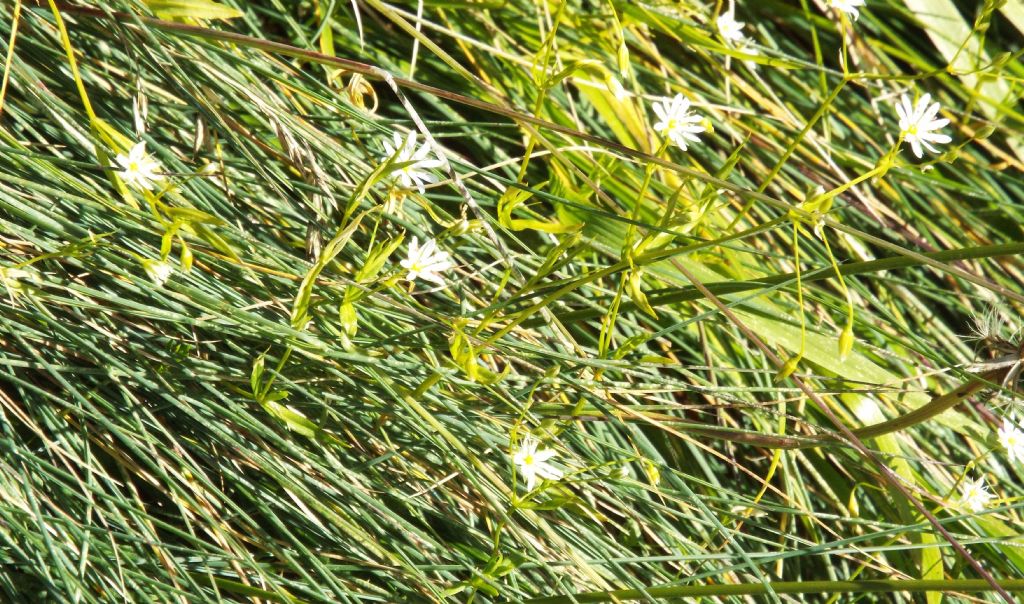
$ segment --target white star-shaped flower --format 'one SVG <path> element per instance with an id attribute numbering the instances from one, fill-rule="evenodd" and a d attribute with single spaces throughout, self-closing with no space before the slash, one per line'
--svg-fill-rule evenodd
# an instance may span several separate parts
<path id="1" fill-rule="evenodd" d="M 829 6 L 845 13 L 856 21 L 859 16 L 859 12 L 858 8 L 865 6 L 865 0 L 827 0 Z"/>
<path id="2" fill-rule="evenodd" d="M 957 505 L 976 513 L 984 510 L 988 503 L 994 496 L 988 491 L 983 477 L 975 481 L 966 480 L 960 485 L 961 497 Z"/>
<path id="3" fill-rule="evenodd" d="M 736 21 L 734 9 L 730 10 L 721 14 L 716 20 L 716 26 L 722 38 L 726 41 L 727 45 L 732 47 L 745 54 L 756 55 L 760 54 L 758 49 L 754 47 L 752 40 L 743 34 L 742 30 L 745 26 L 744 22 Z M 744 63 L 749 69 L 756 70 L 757 65 L 756 61 L 744 61 Z"/>
<path id="4" fill-rule="evenodd" d="M 146 190 L 152 190 L 157 183 L 164 178 L 160 173 L 161 167 L 160 163 L 148 155 L 145 150 L 145 141 L 140 141 L 132 147 L 128 154 L 119 154 L 115 157 L 115 161 L 122 169 L 117 173 L 127 185 Z"/>
<path id="5" fill-rule="evenodd" d="M 895 105 L 896 112 L 899 118 L 900 134 L 904 140 L 911 144 L 915 157 L 922 158 L 922 145 L 934 154 L 939 152 L 929 143 L 946 144 L 952 140 L 950 136 L 934 132 L 947 125 L 950 120 L 945 118 L 935 119 L 941 106 L 936 102 L 929 105 L 931 98 L 929 94 L 923 95 L 913 106 L 905 93 Z"/>
<path id="6" fill-rule="evenodd" d="M 735 11 L 731 9 L 721 14 L 716 20 L 716 26 L 722 38 L 730 42 L 738 43 L 746 38 L 742 32 L 746 23 L 735 20 Z"/>
<path id="7" fill-rule="evenodd" d="M 700 138 L 696 135 L 706 130 L 700 123 L 703 118 L 690 110 L 690 101 L 678 93 L 674 98 L 654 102 L 652 107 L 659 120 L 653 127 L 656 132 L 660 132 L 683 150 L 687 150 L 688 141 L 698 142 Z"/>
<path id="8" fill-rule="evenodd" d="M 174 271 L 173 265 L 169 262 L 162 260 L 142 259 L 142 265 L 147 275 L 154 283 L 157 287 L 161 287 L 167 282 Z"/>
<path id="9" fill-rule="evenodd" d="M 513 457 L 513 462 L 519 467 L 519 471 L 526 483 L 527 490 L 532 491 L 536 485 L 539 478 L 549 480 L 560 480 L 564 473 L 547 462 L 558 454 L 552 449 L 538 449 L 540 443 L 532 437 L 526 437 L 522 442 Z"/>
<path id="10" fill-rule="evenodd" d="M 998 431 L 998 436 L 1000 444 L 1007 452 L 1009 460 L 1012 464 L 1019 461 L 1024 461 L 1024 431 L 1021 427 L 1021 424 L 1017 423 L 1015 418 L 1004 418 L 1002 426 Z"/>
<path id="11" fill-rule="evenodd" d="M 406 189 L 416 188 L 422 194 L 424 190 L 424 183 L 432 183 L 437 181 L 436 175 L 426 170 L 442 167 L 443 163 L 434 157 L 430 157 L 430 147 L 426 142 L 417 149 L 416 144 L 416 132 L 409 132 L 404 140 L 399 133 L 393 132 L 393 144 L 386 140 L 382 143 L 385 151 L 384 161 L 394 157 L 393 164 L 407 164 L 400 167 L 396 167 L 392 173 L 399 181 L 402 187 Z"/>
<path id="12" fill-rule="evenodd" d="M 439 249 L 434 239 L 427 239 L 421 247 L 417 237 L 413 236 L 409 246 L 408 258 L 401 261 L 400 265 L 409 271 L 406 277 L 409 281 L 421 279 L 443 286 L 445 282 L 440 273 L 453 267 L 449 253 Z"/>

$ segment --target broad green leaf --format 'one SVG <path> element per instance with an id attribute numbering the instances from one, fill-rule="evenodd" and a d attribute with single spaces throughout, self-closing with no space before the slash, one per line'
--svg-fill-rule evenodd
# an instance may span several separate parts
<path id="1" fill-rule="evenodd" d="M 185 19 L 199 20 L 216 19 L 230 19 L 243 16 L 242 12 L 234 8 L 209 0 L 144 0 L 146 4 L 155 15 L 162 19 L 172 20 Z"/>
<path id="2" fill-rule="evenodd" d="M 250 384 L 253 395 L 258 397 L 260 393 L 260 386 L 264 370 L 265 358 L 265 353 L 258 356 L 253 365 L 250 377 Z"/>
<path id="3" fill-rule="evenodd" d="M 270 414 L 284 422 L 288 428 L 304 436 L 311 438 L 315 437 L 318 431 L 318 427 L 305 417 L 302 413 L 297 411 L 289 406 L 282 404 L 268 398 L 263 404 L 264 407 Z"/>
<path id="4" fill-rule="evenodd" d="M 618 142 L 629 147 L 646 151 L 650 151 L 653 145 L 647 133 L 644 117 L 637 105 L 636 101 L 631 98 L 619 99 L 608 90 L 606 86 L 584 85 L 580 83 L 577 87 L 582 95 L 591 103 L 611 130 Z"/>
<path id="5" fill-rule="evenodd" d="M 924 486 L 918 476 L 912 469 L 900 444 L 900 436 L 896 434 L 888 434 L 873 439 L 874 446 L 885 455 L 888 466 L 908 483 Z M 942 562 L 941 551 L 937 546 L 940 540 L 933 532 L 923 531 L 910 536 L 923 546 L 919 551 L 920 579 L 944 579 L 944 567 Z M 863 425 L 869 425 L 885 421 L 885 417 L 878 405 L 871 397 L 859 395 L 842 395 L 842 399 Z M 897 506 L 907 523 L 916 519 L 909 505 L 905 500 L 897 499 Z M 941 601 L 941 592 L 928 593 L 928 603 Z"/>

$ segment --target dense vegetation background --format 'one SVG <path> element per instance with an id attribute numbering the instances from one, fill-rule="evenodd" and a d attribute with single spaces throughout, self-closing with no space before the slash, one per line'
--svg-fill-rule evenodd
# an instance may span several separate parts
<path id="1" fill-rule="evenodd" d="M 3 70 L 0 148 L 0 589 L 9 602 L 252 602 L 604 601 L 724 594 L 720 601 L 885 601 L 999 601 L 1023 585 L 1021 461 L 996 432 L 1020 401 L 1023 217 L 1022 1 L 868 0 L 854 20 L 849 1 L 769 0 L 763 2 L 469 1 L 103 0 L 72 2 L 6 0 L 0 6 Z M 951 142 L 916 158 L 894 108 L 901 95 L 938 102 Z M 683 150 L 657 131 L 654 104 L 682 93 L 704 131 Z M 409 279 L 404 265 L 414 236 L 451 254 L 442 285 Z M 549 462 L 564 476 L 528 492 L 514 456 L 529 441 L 557 454 Z M 140 140 L 164 177 L 152 191 L 126 181 L 123 160 Z M 412 132 L 435 163 L 419 167 L 389 153 Z M 972 510 L 961 493 L 982 478 L 994 497 Z M 399 176 L 410 167 L 437 181 L 421 190 Z M 730 40 L 717 20 L 727 13 L 746 26 Z"/>

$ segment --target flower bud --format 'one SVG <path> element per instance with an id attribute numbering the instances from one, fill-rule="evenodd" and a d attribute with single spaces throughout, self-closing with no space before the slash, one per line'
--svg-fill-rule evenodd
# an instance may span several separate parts
<path id="1" fill-rule="evenodd" d="M 779 382 L 793 374 L 802 358 L 802 355 L 798 354 L 788 359 L 783 365 L 773 379 L 774 382 Z"/>
<path id="2" fill-rule="evenodd" d="M 852 323 L 847 322 L 842 331 L 839 337 L 838 348 L 840 359 L 844 359 L 852 350 L 854 342 L 853 329 Z"/>

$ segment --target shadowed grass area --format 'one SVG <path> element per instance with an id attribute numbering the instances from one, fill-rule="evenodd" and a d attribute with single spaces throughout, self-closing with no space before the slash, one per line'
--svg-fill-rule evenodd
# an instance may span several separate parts
<path id="1" fill-rule="evenodd" d="M 706 597 L 725 602 L 1012 602 L 1024 576 L 1021 523 L 1024 432 L 1015 426 L 1022 347 L 1024 168 L 1023 4 L 947 0 L 694 3 L 574 2 L 179 0 L 10 1 L 0 5 L 0 296 L 0 591 L 12 602 L 592 602 Z"/>

